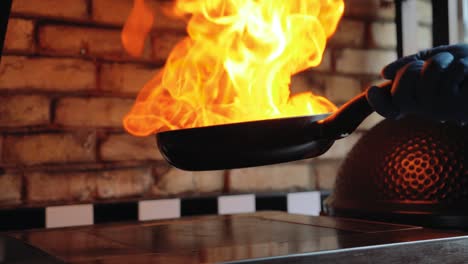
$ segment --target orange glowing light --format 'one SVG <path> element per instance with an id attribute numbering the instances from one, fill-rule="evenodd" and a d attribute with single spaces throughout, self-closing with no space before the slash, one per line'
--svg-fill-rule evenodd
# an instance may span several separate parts
<path id="1" fill-rule="evenodd" d="M 142 136 L 164 130 L 188 128 L 255 120 L 326 113 L 336 110 L 335 106 L 326 99 L 309 92 L 291 96 L 289 86 L 292 75 L 306 69 L 320 64 L 325 47 L 327 38 L 333 34 L 345 8 L 342 0 L 179 0 L 174 5 L 174 12 L 179 15 L 191 15 L 187 27 L 188 36 L 176 45 L 171 52 L 163 69 L 149 82 L 142 89 L 131 111 L 124 117 L 124 128 L 133 135 Z"/>

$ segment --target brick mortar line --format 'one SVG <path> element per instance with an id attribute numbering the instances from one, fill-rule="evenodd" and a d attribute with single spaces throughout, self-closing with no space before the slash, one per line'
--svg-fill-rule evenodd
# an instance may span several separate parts
<path id="1" fill-rule="evenodd" d="M 307 69 L 310 71 L 310 75 L 319 75 L 317 74 L 323 75 L 326 77 L 344 77 L 358 79 L 365 79 L 370 78 L 381 77 L 377 74 L 362 74 L 364 73 L 359 74 L 347 73 L 340 72 L 326 71 L 322 71 L 314 70 L 314 68 L 309 68 L 311 69 Z M 313 77 L 311 76 L 304 76 L 307 78 L 313 79 Z"/>
<path id="2" fill-rule="evenodd" d="M 330 164 L 335 162 L 339 162 L 343 160 L 343 158 L 320 158 L 320 156 L 316 158 L 312 161 L 311 160 L 311 165 L 314 166 L 316 162 L 318 163 L 327 164 L 325 163 L 330 163 Z"/>
<path id="3" fill-rule="evenodd" d="M 395 23 L 395 18 L 384 18 L 380 17 L 364 16 L 360 16 L 354 15 L 344 14 L 342 18 L 342 20 L 345 19 L 356 21 L 365 22 L 370 22 L 389 23 Z"/>
<path id="4" fill-rule="evenodd" d="M 431 22 L 418 21 L 418 26 L 423 27 L 427 27 L 432 29 L 433 23 Z"/>
<path id="5" fill-rule="evenodd" d="M 25 136 L 29 135 L 50 134 L 72 134 L 77 132 L 77 128 L 80 131 L 93 131 L 111 134 L 124 134 L 127 132 L 121 126 L 120 128 L 114 127 L 100 127 L 66 126 L 60 126 L 52 124 L 47 125 L 43 125 L 34 127 L 33 126 L 27 127 L 0 127 L 0 135 L 9 136 Z"/>
<path id="6" fill-rule="evenodd" d="M 396 45 L 394 46 L 383 47 L 377 46 L 371 46 L 374 45 L 370 40 L 373 35 L 371 31 L 371 25 L 366 24 L 364 28 L 364 38 L 366 41 L 360 45 L 341 44 L 337 44 L 332 41 L 331 42 L 327 42 L 327 45 L 326 50 L 331 51 L 336 50 L 340 50 L 340 51 L 344 49 L 353 50 L 374 51 L 396 51 Z"/>
<path id="7" fill-rule="evenodd" d="M 26 203 L 26 199 L 28 192 L 29 180 L 26 176 L 24 172 L 25 171 L 21 171 L 21 181 L 20 198 L 20 204 L 24 204 Z"/>
<path id="8" fill-rule="evenodd" d="M 101 151 L 103 143 L 109 136 L 109 133 L 108 133 L 101 131 L 96 131 L 95 146 L 95 156 L 96 160 L 98 163 L 105 162 L 105 159 L 102 158 Z M 156 148 L 156 143 L 155 146 Z"/>
<path id="9" fill-rule="evenodd" d="M 50 98 L 49 109 L 49 120 L 50 124 L 54 124 L 55 123 L 56 113 L 56 107 L 58 102 L 58 98 Z"/>
<path id="10" fill-rule="evenodd" d="M 338 47 L 327 46 L 327 49 L 333 51 L 342 51 L 345 49 L 350 50 L 367 52 L 382 51 L 396 52 L 396 46 L 395 48 L 381 47 L 352 47 L 348 46 Z"/>
<path id="11" fill-rule="evenodd" d="M 93 0 L 85 0 L 86 2 L 86 11 L 88 18 L 88 19 L 92 20 L 93 16 Z"/>
<path id="12" fill-rule="evenodd" d="M 102 75 L 101 77 L 102 71 L 102 63 L 98 61 L 96 62 L 95 63 L 95 87 L 96 91 L 101 92 L 103 91 L 101 85 L 100 86 L 102 79 Z"/>
<path id="13" fill-rule="evenodd" d="M 48 163 L 31 165 L 7 164 L 8 163 L 1 164 L 1 167 L 4 172 L 15 173 L 29 173 L 33 172 L 58 173 L 70 173 L 77 172 L 75 173 L 88 172 L 97 172 L 118 171 L 132 169 L 148 168 L 168 165 L 164 160 L 133 160 L 135 161 L 128 160 L 126 161 L 113 161 L 91 162 L 79 162 L 57 163 Z"/>
<path id="14" fill-rule="evenodd" d="M 112 29 L 117 29 L 122 30 L 123 25 L 118 26 L 114 24 L 104 23 L 98 21 L 92 20 L 92 17 L 85 18 L 79 19 L 81 18 L 58 17 L 41 15 L 30 14 L 26 13 L 21 13 L 12 11 L 10 17 L 11 18 L 24 19 L 33 20 L 37 22 L 37 23 L 41 25 L 45 24 L 50 25 L 62 25 L 66 26 L 87 27 L 91 28 Z"/>
<path id="15" fill-rule="evenodd" d="M 29 52 L 19 51 L 11 51 L 5 50 L 2 55 L 2 57 L 13 56 L 31 58 L 42 58 L 55 59 L 53 58 L 62 59 L 80 59 L 86 61 L 97 63 L 97 62 L 111 64 L 136 64 L 148 67 L 149 68 L 155 67 L 160 68 L 165 64 L 165 61 L 155 60 L 149 60 L 137 59 L 133 60 L 126 58 L 121 58 L 112 60 L 108 58 L 100 57 L 99 56 L 95 57 L 88 55 L 79 55 L 81 54 L 72 55 L 68 53 L 62 53 L 58 52 L 54 53 L 53 52 L 41 51 L 37 44 L 33 53 Z"/>
<path id="16" fill-rule="evenodd" d="M 92 9 L 90 14 L 88 14 L 89 18 L 79 18 L 59 17 L 40 15 L 30 14 L 26 13 L 12 12 L 9 18 L 32 20 L 42 25 L 58 25 L 80 27 L 86 27 L 96 29 L 101 29 L 122 30 L 124 24 L 118 24 L 110 22 L 106 22 L 97 20 L 93 20 L 92 13 Z M 155 27 L 154 24 L 150 34 L 160 31 L 172 32 L 177 33 L 182 33 L 186 35 L 186 25 L 180 28 L 162 27 Z M 166 16 L 164 18 L 169 19 L 171 18 Z M 176 21 L 178 19 L 170 19 Z"/>
<path id="17" fill-rule="evenodd" d="M 12 97 L 17 96 L 44 96 L 48 97 L 53 100 L 55 99 L 58 100 L 66 98 L 76 98 L 99 99 L 129 99 L 136 100 L 137 93 L 133 94 L 127 93 L 122 93 L 96 90 L 68 92 L 48 90 L 42 90 L 31 88 L 0 88 L 0 96 Z"/>
<path id="18" fill-rule="evenodd" d="M 130 54 L 129 57 L 118 57 L 120 56 L 111 57 L 115 55 L 96 54 L 98 55 L 89 55 L 75 54 L 74 52 L 58 51 L 48 51 L 38 47 L 38 51 L 35 55 L 38 57 L 57 58 L 83 59 L 94 62 L 98 61 L 110 63 L 141 63 L 147 65 L 153 65 L 156 67 L 162 67 L 165 63 L 165 59 L 164 61 L 149 59 L 131 59 Z"/>
<path id="19" fill-rule="evenodd" d="M 87 29 L 95 29 L 110 30 L 121 31 L 124 25 L 119 25 L 91 20 L 92 18 L 88 21 L 70 20 L 64 20 L 56 19 L 52 18 L 36 18 L 35 20 L 38 27 L 51 26 L 60 26 L 80 28 Z M 149 32 L 149 36 L 153 36 L 155 34 L 163 32 L 168 32 L 183 36 L 187 36 L 187 33 L 185 27 L 180 29 L 176 28 L 163 27 L 157 28 L 153 26 L 152 30 Z"/>

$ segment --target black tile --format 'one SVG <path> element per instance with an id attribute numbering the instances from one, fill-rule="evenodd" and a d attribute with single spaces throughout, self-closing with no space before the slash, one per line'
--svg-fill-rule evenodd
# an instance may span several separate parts
<path id="1" fill-rule="evenodd" d="M 200 215 L 217 214 L 218 212 L 218 208 L 217 197 L 205 197 L 201 198 L 185 198 L 181 199 L 181 216 L 189 216 Z"/>
<path id="2" fill-rule="evenodd" d="M 327 198 L 331 195 L 331 192 L 329 191 L 320 191 L 321 197 L 321 212 L 324 212 L 324 205 L 325 205 L 324 203 Z"/>
<path id="3" fill-rule="evenodd" d="M 0 210 L 0 231 L 15 230 L 20 230 L 36 228 L 45 228 L 45 208 L 20 208 L 18 209 L 12 209 Z"/>
<path id="4" fill-rule="evenodd" d="M 129 202 L 127 203 L 121 203 L 99 204 L 94 204 L 94 223 L 104 223 L 126 221 L 138 221 L 138 202 Z"/>
<path id="5" fill-rule="evenodd" d="M 285 195 L 276 195 L 274 196 L 257 196 L 256 199 L 256 211 L 268 210 L 283 211 L 287 211 L 287 196 Z"/>

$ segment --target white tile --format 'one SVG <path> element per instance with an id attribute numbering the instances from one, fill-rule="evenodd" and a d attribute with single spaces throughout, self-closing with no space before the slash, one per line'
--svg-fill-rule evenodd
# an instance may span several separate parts
<path id="1" fill-rule="evenodd" d="M 288 212 L 290 213 L 308 215 L 316 216 L 320 214 L 321 207 L 321 203 L 320 192 L 316 191 L 311 192 L 307 192 L 289 193 L 287 196 L 287 204 Z"/>
<path id="2" fill-rule="evenodd" d="M 55 206 L 46 208 L 46 228 L 61 227 L 77 226 L 86 225 L 93 225 L 93 206 L 90 204 L 83 204 L 81 205 L 77 205 Z"/>
<path id="3" fill-rule="evenodd" d="M 247 194 L 245 195 L 236 195 L 222 196 L 218 197 L 218 214 L 227 214 L 246 213 L 255 212 L 255 196 L 252 194 Z"/>
<path id="4" fill-rule="evenodd" d="M 139 221 L 162 219 L 179 218 L 181 214 L 180 209 L 180 199 L 163 199 L 159 200 L 154 200 L 140 201 L 138 211 L 139 209 Z"/>

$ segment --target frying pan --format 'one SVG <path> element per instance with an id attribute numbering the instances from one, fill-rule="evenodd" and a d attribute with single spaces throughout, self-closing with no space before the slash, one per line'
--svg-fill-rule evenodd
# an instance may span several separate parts
<path id="1" fill-rule="evenodd" d="M 171 164 L 180 169 L 194 171 L 230 169 L 273 164 L 316 157 L 326 152 L 333 144 L 335 140 L 343 138 L 352 133 L 366 117 L 374 111 L 367 100 L 365 91 L 345 104 L 335 112 L 331 114 L 314 115 L 245 122 L 186 129 L 174 130 L 162 132 L 156 134 L 158 146 L 165 159 Z M 380 88 L 391 90 L 391 81 L 379 85 Z"/>

